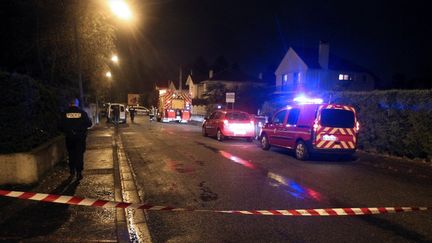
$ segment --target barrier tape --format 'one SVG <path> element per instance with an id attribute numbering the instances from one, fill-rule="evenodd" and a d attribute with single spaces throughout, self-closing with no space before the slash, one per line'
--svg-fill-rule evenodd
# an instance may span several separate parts
<path id="1" fill-rule="evenodd" d="M 356 208 L 336 208 L 314 209 L 298 209 L 276 210 L 210 210 L 186 208 L 180 208 L 165 206 L 156 206 L 148 204 L 139 204 L 120 202 L 83 198 L 72 196 L 28 192 L 14 191 L 0 190 L 0 196 L 3 196 L 22 199 L 56 203 L 74 205 L 109 208 L 138 209 L 157 211 L 183 211 L 206 212 L 230 214 L 257 215 L 291 216 L 351 216 L 364 215 L 381 214 L 407 212 L 432 210 L 432 207 L 378 207 Z"/>

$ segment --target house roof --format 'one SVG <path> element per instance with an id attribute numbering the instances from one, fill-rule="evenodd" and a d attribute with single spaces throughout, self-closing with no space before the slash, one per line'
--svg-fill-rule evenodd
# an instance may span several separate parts
<path id="1" fill-rule="evenodd" d="M 305 63 L 309 68 L 314 69 L 321 69 L 319 62 L 319 48 L 311 48 L 291 47 Z M 332 70 L 348 71 L 359 72 L 365 72 L 369 73 L 368 70 L 352 62 L 334 55 L 330 54 L 329 57 L 329 69 Z"/>
<path id="2" fill-rule="evenodd" d="M 165 89 L 170 88 L 171 85 L 173 85 L 175 89 L 176 88 L 173 82 L 172 81 L 162 80 L 164 81 L 159 80 L 155 82 L 155 88 L 158 89 Z"/>
<path id="3" fill-rule="evenodd" d="M 212 78 L 204 81 L 224 81 L 243 82 L 253 82 L 260 83 L 264 81 L 253 76 L 247 74 L 239 70 L 231 68 L 214 74 Z"/>
<path id="4" fill-rule="evenodd" d="M 196 84 L 201 82 L 205 80 L 208 80 L 208 74 L 190 74 L 188 77 L 191 76 L 193 83 L 195 83 Z M 186 79 L 187 82 L 187 77 Z"/>

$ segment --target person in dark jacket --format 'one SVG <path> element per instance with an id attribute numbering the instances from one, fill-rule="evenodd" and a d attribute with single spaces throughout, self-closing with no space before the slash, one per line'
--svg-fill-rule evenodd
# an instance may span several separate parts
<path id="1" fill-rule="evenodd" d="M 132 124 L 134 121 L 134 119 L 136 111 L 135 108 L 131 107 L 129 110 L 129 112 Z"/>
<path id="2" fill-rule="evenodd" d="M 76 175 L 78 180 L 82 180 L 82 172 L 84 164 L 84 153 L 86 149 L 86 145 L 87 129 L 92 126 L 92 123 L 85 111 L 78 107 L 78 99 L 74 98 L 69 102 L 69 107 L 62 115 L 60 123 L 60 129 L 65 135 L 66 147 L 68 152 L 70 173 L 72 179 Z"/>

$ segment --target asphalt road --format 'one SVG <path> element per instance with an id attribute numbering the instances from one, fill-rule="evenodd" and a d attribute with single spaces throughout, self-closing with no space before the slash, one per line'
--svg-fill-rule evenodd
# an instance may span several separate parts
<path id="1" fill-rule="evenodd" d="M 244 140 L 230 140 L 218 143 L 214 138 L 202 137 L 200 127 L 186 124 L 149 122 L 147 117 L 137 117 L 135 124 L 129 124 L 119 129 L 124 148 L 136 175 L 136 182 L 143 202 L 159 205 L 205 209 L 236 210 L 353 207 L 431 206 L 432 198 L 432 183 L 414 178 L 407 179 L 405 175 L 394 173 L 388 174 L 359 162 L 362 158 L 351 161 L 328 160 L 324 158 L 303 162 L 295 160 L 291 153 L 283 149 L 273 148 L 269 151 L 260 150 L 257 142 L 249 143 Z M 250 215 L 224 215 L 214 213 L 149 211 L 147 215 L 147 222 L 153 242 L 387 242 L 432 241 L 432 212 L 422 212 L 391 214 L 372 216 L 307 217 L 264 216 Z M 373 164 L 374 157 L 369 156 L 367 162 Z"/>

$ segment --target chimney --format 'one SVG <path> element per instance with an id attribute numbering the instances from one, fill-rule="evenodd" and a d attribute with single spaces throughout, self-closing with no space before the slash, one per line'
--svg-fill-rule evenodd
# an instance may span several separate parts
<path id="1" fill-rule="evenodd" d="M 213 78 L 213 74 L 214 74 L 213 70 L 209 70 L 209 79 Z"/>
<path id="2" fill-rule="evenodd" d="M 319 46 L 319 60 L 318 60 L 321 67 L 321 68 L 326 69 L 328 69 L 329 61 L 329 43 L 326 41 L 320 41 Z"/>

